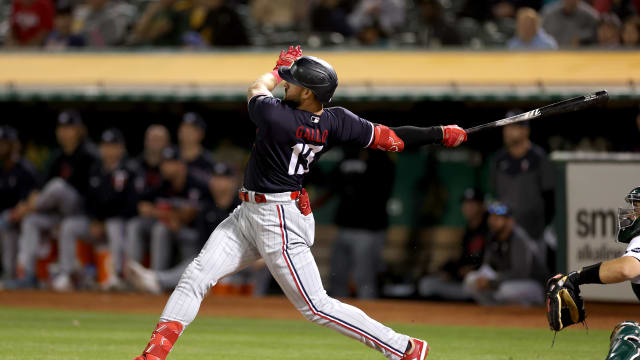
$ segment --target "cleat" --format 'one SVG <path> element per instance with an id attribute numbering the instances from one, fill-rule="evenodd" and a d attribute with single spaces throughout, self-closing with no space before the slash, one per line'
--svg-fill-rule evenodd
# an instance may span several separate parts
<path id="1" fill-rule="evenodd" d="M 412 338 L 410 341 L 412 345 L 410 349 L 405 353 L 401 360 L 422 360 L 426 359 L 429 351 L 429 347 L 427 342 L 423 340 Z"/>
<path id="2" fill-rule="evenodd" d="M 126 265 L 127 276 L 127 280 L 131 282 L 137 290 L 147 292 L 153 294 L 162 294 L 162 289 L 156 275 L 154 271 L 145 268 L 137 262 L 133 261 L 128 261 Z"/>

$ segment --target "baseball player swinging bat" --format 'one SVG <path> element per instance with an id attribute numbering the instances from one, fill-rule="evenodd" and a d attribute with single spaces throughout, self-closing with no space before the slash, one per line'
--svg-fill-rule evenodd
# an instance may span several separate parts
<path id="1" fill-rule="evenodd" d="M 589 94 L 565 100 L 538 108 L 532 110 L 527 112 L 485 124 L 469 128 L 465 130 L 468 135 L 485 129 L 504 126 L 510 124 L 561 114 L 579 110 L 608 102 L 609 96 L 606 90 L 602 90 Z"/>

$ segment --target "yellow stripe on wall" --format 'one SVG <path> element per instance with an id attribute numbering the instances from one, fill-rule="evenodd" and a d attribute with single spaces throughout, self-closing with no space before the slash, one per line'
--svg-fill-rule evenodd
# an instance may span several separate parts
<path id="1" fill-rule="evenodd" d="M 546 52 L 542 53 L 472 52 L 321 52 L 315 53 L 311 51 L 307 54 L 323 58 L 335 66 L 341 85 L 434 85 L 456 83 L 462 85 L 531 85 L 540 83 L 548 85 L 575 85 L 598 84 L 624 85 L 630 82 L 640 83 L 640 52 Z M 147 85 L 151 84 L 166 85 L 247 85 L 262 73 L 270 71 L 274 65 L 278 54 L 252 53 L 80 53 L 1 53 L 0 58 L 0 84 L 13 83 L 17 85 L 76 85 L 101 83 L 113 85 Z"/>

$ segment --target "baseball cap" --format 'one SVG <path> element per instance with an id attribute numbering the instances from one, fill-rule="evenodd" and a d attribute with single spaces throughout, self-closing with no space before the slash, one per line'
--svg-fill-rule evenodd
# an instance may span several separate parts
<path id="1" fill-rule="evenodd" d="M 511 216 L 511 212 L 509 207 L 505 204 L 500 202 L 495 202 L 491 204 L 490 204 L 487 210 L 489 214 L 490 214 L 509 217 Z"/>
<path id="2" fill-rule="evenodd" d="M 525 112 L 521 109 L 517 108 L 513 108 L 513 109 L 508 110 L 505 116 L 507 118 L 518 115 L 523 113 Z M 528 119 L 527 121 L 523 121 L 511 124 L 509 125 L 514 125 L 530 127 L 529 126 L 530 121 Z"/>
<path id="3" fill-rule="evenodd" d="M 121 131 L 115 128 L 111 128 L 104 131 L 101 136 L 101 143 L 116 144 L 122 144 L 126 141 L 124 141 L 124 137 Z"/>
<path id="4" fill-rule="evenodd" d="M 216 162 L 213 168 L 213 176 L 223 176 L 230 177 L 234 176 L 235 172 L 231 166 L 225 163 L 221 162 Z"/>
<path id="5" fill-rule="evenodd" d="M 14 129 L 14 128 L 7 125 L 3 125 L 1 126 L 0 127 L 0 140 L 3 140 L 14 141 L 18 139 L 18 135 L 17 130 Z"/>
<path id="6" fill-rule="evenodd" d="M 58 125 L 82 125 L 83 123 L 82 119 L 79 113 L 75 110 L 71 109 L 67 109 L 59 113 L 57 123 L 58 121 Z"/>
<path id="7" fill-rule="evenodd" d="M 163 149 L 162 153 L 162 157 L 163 161 L 180 161 L 181 159 L 179 151 L 176 146 L 168 146 Z"/>
<path id="8" fill-rule="evenodd" d="M 484 200 L 484 194 L 480 189 L 476 188 L 468 188 L 466 189 L 465 189 L 461 197 L 461 201 L 471 200 L 481 202 L 485 201 Z"/>
<path id="9" fill-rule="evenodd" d="M 185 124 L 189 124 L 195 126 L 199 128 L 203 131 L 206 131 L 207 126 L 202 116 L 197 113 L 193 112 L 188 112 L 183 115 L 182 123 Z"/>

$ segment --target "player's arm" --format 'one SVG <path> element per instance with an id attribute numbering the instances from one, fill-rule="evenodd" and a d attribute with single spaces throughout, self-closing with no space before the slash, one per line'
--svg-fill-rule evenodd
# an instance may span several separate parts
<path id="1" fill-rule="evenodd" d="M 373 124 L 374 128 L 374 132 L 369 147 L 386 151 L 401 151 L 407 148 L 416 148 L 420 146 L 440 143 L 448 147 L 455 147 L 459 145 L 467 139 L 467 135 L 464 130 L 456 125 L 439 126 L 420 128 L 422 127 L 404 126 L 391 128 L 378 124 Z"/>
<path id="2" fill-rule="evenodd" d="M 633 279 L 640 276 L 640 261 L 634 257 L 630 256 L 623 256 L 618 258 L 595 264 L 585 267 L 581 270 L 569 274 L 570 279 L 575 285 L 590 284 L 609 284 L 622 282 Z"/>
<path id="3" fill-rule="evenodd" d="M 248 92 L 247 101 L 251 100 L 254 96 L 261 95 L 272 96 L 271 93 L 282 80 L 278 74 L 278 68 L 281 66 L 290 66 L 297 59 L 302 56 L 302 51 L 299 45 L 295 48 L 291 45 L 287 51 L 282 50 L 275 67 L 271 72 L 263 74 L 249 87 Z"/>

